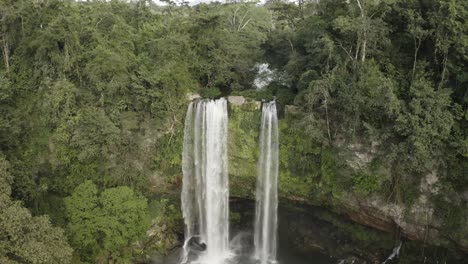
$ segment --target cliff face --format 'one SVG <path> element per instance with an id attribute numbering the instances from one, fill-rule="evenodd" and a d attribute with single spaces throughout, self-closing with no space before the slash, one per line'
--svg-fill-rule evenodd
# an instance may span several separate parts
<path id="1" fill-rule="evenodd" d="M 468 253 L 468 224 L 464 221 L 457 221 L 455 225 L 450 225 L 451 217 L 466 219 L 467 210 L 461 210 L 464 214 L 449 215 L 439 213 L 435 197 L 445 200 L 450 206 L 466 206 L 468 199 L 459 193 L 444 193 L 439 186 L 439 178 L 437 172 L 428 172 L 412 189 L 410 203 L 404 203 L 395 198 L 395 190 L 391 188 L 391 171 L 377 154 L 379 142 L 349 142 L 344 139 L 336 140 L 330 147 L 309 140 L 302 130 L 292 125 L 301 117 L 300 109 L 288 105 L 283 111 L 280 121 L 280 165 L 279 186 L 280 202 L 293 201 L 308 205 L 324 206 L 357 222 L 386 232 L 397 233 L 410 240 L 421 240 L 431 244 L 457 248 Z M 231 196 L 253 198 L 255 192 L 256 168 L 260 114 L 260 103 L 241 97 L 229 97 L 229 151 Z"/>

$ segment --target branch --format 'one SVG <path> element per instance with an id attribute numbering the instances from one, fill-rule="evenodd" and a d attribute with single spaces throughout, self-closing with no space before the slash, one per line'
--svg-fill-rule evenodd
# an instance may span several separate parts
<path id="1" fill-rule="evenodd" d="M 248 24 L 252 19 L 250 17 L 239 30 L 240 33 Z"/>
<path id="2" fill-rule="evenodd" d="M 348 50 L 344 48 L 341 42 L 335 42 L 339 47 L 343 49 L 352 61 L 354 62 L 355 60 L 351 55 Z"/>
<path id="3" fill-rule="evenodd" d="M 97 28 L 99 24 L 103 21 L 103 18 L 102 18 L 96 23 L 95 27 Z"/>
<path id="4" fill-rule="evenodd" d="M 244 21 L 247 16 L 249 12 L 247 10 L 244 15 L 240 21 L 239 20 L 239 25 L 237 31 L 238 32 L 240 32 L 248 23 L 251 19 L 250 17 L 248 20 L 248 21 L 244 23 Z M 241 25 L 244 24 L 243 26 Z"/>
<path id="5" fill-rule="evenodd" d="M 360 0 L 356 0 L 359 8 L 361 12 L 361 17 L 364 17 L 364 13 L 363 6 L 361 4 Z"/>
<path id="6" fill-rule="evenodd" d="M 289 38 L 288 41 L 290 45 L 292 52 L 295 53 L 294 45 L 293 44 Z"/>

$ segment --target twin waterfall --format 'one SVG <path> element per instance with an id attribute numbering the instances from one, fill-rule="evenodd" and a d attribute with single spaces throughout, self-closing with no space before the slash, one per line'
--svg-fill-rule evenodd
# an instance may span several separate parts
<path id="1" fill-rule="evenodd" d="M 260 136 L 260 155 L 258 165 L 258 171 L 256 191 L 256 208 L 254 236 L 255 254 L 255 258 L 260 260 L 260 264 L 276 263 L 277 225 L 277 210 L 278 200 L 277 189 L 278 167 L 278 148 L 279 144 L 278 139 L 278 124 L 276 106 L 275 102 L 263 103 Z"/>
<path id="2" fill-rule="evenodd" d="M 189 104 L 185 122 L 183 157 L 183 185 L 181 198 L 185 227 L 185 240 L 181 264 L 250 264 L 236 262 L 236 257 L 229 245 L 229 202 L 227 141 L 228 133 L 228 125 L 227 102 L 225 98 L 215 100 L 199 99 Z M 254 250 L 251 264 L 268 264 L 276 263 L 277 206 L 278 202 L 277 189 L 278 165 L 278 124 L 275 101 L 263 104 L 260 137 L 260 154 L 258 166 L 254 239 Z"/>
<path id="3" fill-rule="evenodd" d="M 229 254 L 229 200 L 228 177 L 227 136 L 227 124 L 228 120 L 227 111 L 227 103 L 225 99 L 220 99 L 215 101 L 207 100 L 201 100 L 190 103 L 186 116 L 184 136 L 183 165 L 182 209 L 186 228 L 185 234 L 186 238 L 184 249 L 183 263 L 222 264 Z M 191 262 L 189 247 L 193 237 L 198 238 L 197 245 L 206 245 L 206 249 L 197 256 L 195 261 Z"/>

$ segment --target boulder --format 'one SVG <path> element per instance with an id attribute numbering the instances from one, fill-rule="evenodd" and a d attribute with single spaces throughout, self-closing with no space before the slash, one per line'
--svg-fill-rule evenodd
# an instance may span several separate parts
<path id="1" fill-rule="evenodd" d="M 187 101 L 193 101 L 193 100 L 201 98 L 202 97 L 198 94 L 194 93 L 189 93 L 191 94 L 187 94 Z"/>
<path id="2" fill-rule="evenodd" d="M 301 107 L 294 105 L 286 105 L 285 108 L 285 112 L 288 113 L 293 114 L 302 112 L 301 111 Z"/>
<path id="3" fill-rule="evenodd" d="M 228 102 L 234 105 L 239 106 L 243 105 L 246 101 L 245 97 L 241 96 L 228 96 Z"/>

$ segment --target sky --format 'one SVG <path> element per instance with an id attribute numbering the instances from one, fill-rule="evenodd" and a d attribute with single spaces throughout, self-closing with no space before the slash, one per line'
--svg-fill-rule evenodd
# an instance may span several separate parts
<path id="1" fill-rule="evenodd" d="M 172 1 L 179 2 L 186 1 L 190 3 L 188 4 L 192 6 L 194 5 L 198 5 L 196 4 L 202 3 L 219 2 L 227 2 L 224 0 L 173 0 Z M 157 4 L 160 5 L 167 5 L 166 3 L 159 0 L 151 0 L 152 2 Z M 263 3 L 267 0 L 259 0 L 260 3 Z M 137 1 L 135 0 L 126 0 L 129 1 Z M 252 0 L 252 2 L 257 2 L 254 0 Z M 82 0 L 80 1 L 84 1 L 86 0 Z M 246 2 L 248 2 L 247 0 Z"/>
<path id="2" fill-rule="evenodd" d="M 183 1 L 188 1 L 190 6 L 196 5 L 200 3 L 220 2 L 226 2 L 226 0 L 171 0 L 178 3 L 179 3 Z M 158 5 L 164 6 L 168 4 L 159 0 L 150 0 L 154 3 Z M 239 0 L 240 3 L 241 1 L 250 2 L 248 1 L 255 2 L 264 3 L 267 1 L 265 0 L 257 0 L 259 1 L 253 0 Z M 123 0 L 129 2 L 134 2 L 139 0 Z M 88 0 L 75 0 L 84 2 Z M 292 2 L 296 1 L 294 0 L 288 0 L 286 1 Z M 108 1 L 110 0 L 106 0 Z"/>

